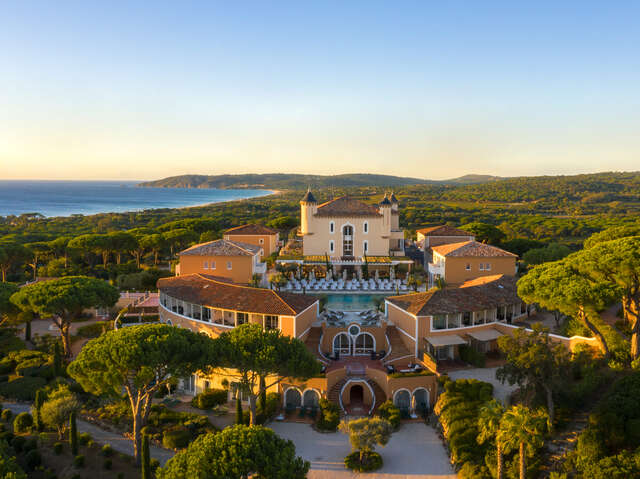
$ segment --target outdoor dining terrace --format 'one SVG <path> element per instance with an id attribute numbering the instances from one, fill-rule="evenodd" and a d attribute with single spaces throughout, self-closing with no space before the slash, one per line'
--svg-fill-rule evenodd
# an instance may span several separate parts
<path id="1" fill-rule="evenodd" d="M 299 279 L 295 278 L 288 280 L 284 287 L 285 291 L 299 292 L 322 291 L 332 292 L 330 291 L 341 292 L 347 291 L 354 292 L 407 292 L 409 289 L 406 279 L 375 278 L 363 279 L 347 279 L 341 278 L 337 279 L 325 278 L 316 279 L 312 277 L 309 279 Z"/>

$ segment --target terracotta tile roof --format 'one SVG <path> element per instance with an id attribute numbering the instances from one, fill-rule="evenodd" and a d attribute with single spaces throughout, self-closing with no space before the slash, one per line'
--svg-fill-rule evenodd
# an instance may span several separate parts
<path id="1" fill-rule="evenodd" d="M 503 305 L 516 303 L 520 301 L 517 295 L 516 281 L 514 277 L 502 275 L 494 275 L 491 280 L 480 284 L 467 284 L 463 287 L 439 290 L 433 289 L 426 292 L 416 293 L 398 296 L 387 297 L 386 300 L 404 310 L 416 316 L 427 316 L 438 314 L 479 311 L 486 309 L 490 309 Z"/>
<path id="2" fill-rule="evenodd" d="M 278 233 L 278 231 L 263 225 L 257 224 L 248 224 L 239 226 L 226 230 L 224 234 L 227 235 L 274 235 Z"/>
<path id="3" fill-rule="evenodd" d="M 347 196 L 343 196 L 324 203 L 318 206 L 316 214 L 318 216 L 381 216 L 377 206 L 367 204 L 359 200 Z"/>
<path id="4" fill-rule="evenodd" d="M 217 308 L 249 313 L 279 315 L 297 315 L 318 301 L 316 297 L 301 294 L 278 292 L 268 289 L 264 289 L 235 284 L 227 279 L 201 274 L 190 274 L 188 275 L 159 279 L 157 285 L 159 290 L 172 297 L 196 304 Z"/>
<path id="5" fill-rule="evenodd" d="M 423 228 L 416 231 L 424 236 L 475 236 L 471 233 L 448 225 L 440 225 L 438 226 Z"/>
<path id="6" fill-rule="evenodd" d="M 433 246 L 430 248 L 435 252 L 446 257 L 517 257 L 517 255 L 493 246 L 475 241 L 466 241 L 463 242 Z"/>
<path id="7" fill-rule="evenodd" d="M 180 256 L 184 255 L 207 256 L 253 256 L 259 253 L 262 248 L 258 246 L 242 242 L 222 239 L 195 245 L 177 254 Z"/>

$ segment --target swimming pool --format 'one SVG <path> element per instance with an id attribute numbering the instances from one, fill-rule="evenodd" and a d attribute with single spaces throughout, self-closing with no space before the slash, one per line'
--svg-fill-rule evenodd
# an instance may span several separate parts
<path id="1" fill-rule="evenodd" d="M 335 294 L 326 294 L 327 300 L 326 308 L 333 310 L 346 311 L 360 311 L 370 309 L 374 309 L 376 306 L 375 300 L 383 298 L 388 295 L 378 294 L 343 294 L 337 293 Z"/>

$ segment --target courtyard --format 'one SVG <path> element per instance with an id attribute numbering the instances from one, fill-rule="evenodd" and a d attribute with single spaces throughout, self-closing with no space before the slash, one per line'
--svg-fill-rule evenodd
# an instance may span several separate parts
<path id="1" fill-rule="evenodd" d="M 433 428 L 420 423 L 405 423 L 392 436 L 386 447 L 375 449 L 383 456 L 384 466 L 376 472 L 364 474 L 354 473 L 344 468 L 344 458 L 351 450 L 347 435 L 340 433 L 319 433 L 306 424 L 292 423 L 273 423 L 269 426 L 280 436 L 293 441 L 298 455 L 311 462 L 311 468 L 307 477 L 311 479 L 343 479 L 359 477 L 365 477 L 373 479 L 399 479 L 403 478 L 450 479 L 457 477 L 451 465 L 446 451 L 440 439 Z"/>

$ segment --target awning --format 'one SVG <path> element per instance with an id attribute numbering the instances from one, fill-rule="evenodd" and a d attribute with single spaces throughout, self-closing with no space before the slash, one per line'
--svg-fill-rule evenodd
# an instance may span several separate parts
<path id="1" fill-rule="evenodd" d="M 467 342 L 458 335 L 439 335 L 437 336 L 425 337 L 424 339 L 429 342 L 432 346 L 437 347 L 443 346 L 456 345 L 467 344 Z"/>
<path id="2" fill-rule="evenodd" d="M 485 329 L 473 332 L 466 333 L 476 340 L 483 342 L 498 339 L 501 335 L 504 335 L 495 329 L 491 328 L 492 329 Z"/>

